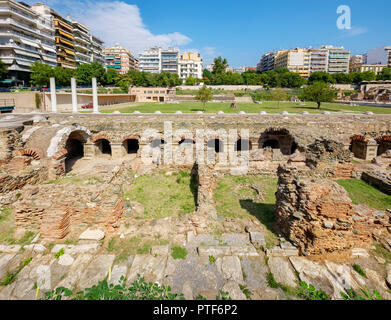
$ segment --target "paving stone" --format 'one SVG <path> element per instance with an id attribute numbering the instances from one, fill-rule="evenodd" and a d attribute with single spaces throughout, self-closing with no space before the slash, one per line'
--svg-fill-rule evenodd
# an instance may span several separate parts
<path id="1" fill-rule="evenodd" d="M 346 265 L 339 265 L 335 263 L 326 261 L 325 264 L 329 273 L 325 275 L 329 280 L 334 288 L 334 292 L 332 298 L 336 300 L 342 300 L 340 293 L 347 289 L 352 289 L 356 291 L 360 291 L 361 286 L 357 283 L 352 275 L 353 269 Z"/>
<path id="2" fill-rule="evenodd" d="M 199 247 L 198 248 L 198 252 L 200 256 L 208 256 L 206 257 L 212 256 L 216 258 L 217 257 L 230 255 L 231 251 L 230 247 L 226 246 L 201 246 Z"/>
<path id="3" fill-rule="evenodd" d="M 0 279 L 2 279 L 6 274 L 8 269 L 7 268 L 8 263 L 14 258 L 16 254 L 4 254 L 0 255 Z"/>
<path id="4" fill-rule="evenodd" d="M 245 256 L 250 256 L 255 257 L 259 256 L 258 252 L 256 250 L 253 246 L 232 246 L 230 249 L 230 253 L 231 255 L 235 255 L 240 257 Z"/>
<path id="5" fill-rule="evenodd" d="M 51 270 L 49 265 L 39 265 L 33 272 L 35 273 L 37 278 L 36 282 L 38 287 L 41 288 L 39 289 L 45 291 L 49 291 L 52 289 L 51 280 Z M 35 279 L 35 276 L 33 276 L 33 279 Z"/>
<path id="6" fill-rule="evenodd" d="M 64 287 L 69 289 L 73 289 L 90 262 L 92 261 L 93 257 L 92 255 L 88 254 L 84 254 L 79 256 L 75 259 L 75 260 L 73 264 L 68 271 L 68 273 L 66 277 L 62 280 L 60 282 L 57 287 Z"/>
<path id="7" fill-rule="evenodd" d="M 223 276 L 228 280 L 232 280 L 241 283 L 243 283 L 243 275 L 240 260 L 237 256 L 227 256 L 222 258 L 221 269 Z"/>
<path id="8" fill-rule="evenodd" d="M 189 301 L 194 300 L 193 292 L 190 281 L 186 281 L 183 286 L 182 293 L 184 294 L 184 298 Z"/>
<path id="9" fill-rule="evenodd" d="M 137 275 L 139 274 L 146 279 L 147 282 L 160 282 L 162 281 L 168 256 L 160 256 L 156 257 L 149 255 L 136 255 L 127 276 L 127 282 L 130 283 L 137 279 Z"/>
<path id="10" fill-rule="evenodd" d="M 187 280 L 191 283 L 191 287 L 195 298 L 201 291 L 212 291 L 216 293 L 212 299 L 215 299 L 219 289 L 225 284 L 225 280 L 221 273 L 216 268 L 215 264 L 209 264 L 199 263 L 202 259 L 201 257 L 193 256 L 189 256 L 184 260 L 179 260 L 175 271 L 170 280 L 170 284 L 174 292 L 181 292 L 183 285 Z"/>
<path id="11" fill-rule="evenodd" d="M 44 245 L 40 244 L 32 244 L 30 245 L 24 246 L 23 248 L 27 251 L 31 251 L 35 253 L 43 253 L 46 249 L 46 247 Z"/>
<path id="12" fill-rule="evenodd" d="M 266 243 L 265 238 L 263 234 L 259 232 L 250 232 L 250 237 L 251 243 L 255 244 L 254 245 L 266 247 Z"/>
<path id="13" fill-rule="evenodd" d="M 20 252 L 20 251 L 22 247 L 19 245 L 13 245 L 9 246 L 5 245 L 0 245 L 0 252 L 7 253 L 16 253 Z"/>
<path id="14" fill-rule="evenodd" d="M 34 282 L 32 280 L 28 279 L 24 279 L 20 281 L 18 281 L 15 283 L 15 287 L 12 293 L 17 299 L 21 299 L 27 295 L 29 291 L 33 290 L 34 286 Z"/>
<path id="15" fill-rule="evenodd" d="M 79 238 L 81 240 L 90 240 L 99 241 L 105 238 L 105 232 L 102 231 L 97 229 L 96 230 L 90 229 L 88 229 L 82 233 Z"/>
<path id="16" fill-rule="evenodd" d="M 268 265 L 272 274 L 274 275 L 275 280 L 279 283 L 291 286 L 292 288 L 296 287 L 298 279 L 296 277 L 294 271 L 287 258 L 281 257 L 270 257 L 268 261 Z"/>
<path id="17" fill-rule="evenodd" d="M 224 245 L 233 246 L 245 246 L 249 244 L 249 238 L 247 234 L 231 233 L 227 234 L 223 234 L 221 238 L 221 239 L 224 244 Z"/>
<path id="18" fill-rule="evenodd" d="M 242 257 L 241 260 L 242 271 L 244 279 L 246 286 L 250 289 L 258 289 L 263 290 L 267 288 L 266 276 L 269 270 L 265 262 L 264 256 L 260 255 L 262 256 L 256 257 Z"/>
<path id="19" fill-rule="evenodd" d="M 166 278 L 167 277 L 169 277 L 173 275 L 176 269 L 178 262 L 178 260 L 173 259 L 171 255 L 169 255 L 167 259 L 167 261 L 163 276 Z"/>
<path id="20" fill-rule="evenodd" d="M 115 258 L 115 255 L 98 255 L 92 260 L 85 271 L 82 275 L 78 284 L 79 289 L 91 288 L 93 285 L 97 285 L 99 281 L 101 281 L 108 275 L 109 269 L 112 265 Z"/>
<path id="21" fill-rule="evenodd" d="M 299 253 L 298 249 L 294 248 L 295 249 L 284 249 L 280 247 L 273 247 L 275 248 L 268 249 L 267 252 L 267 256 L 270 257 L 296 257 L 300 254 Z"/>
<path id="22" fill-rule="evenodd" d="M 13 291 L 15 287 L 16 283 L 15 282 L 5 287 L 0 290 L 0 300 L 4 301 L 7 300 L 13 300 L 18 299 L 12 295 Z"/>
<path id="23" fill-rule="evenodd" d="M 302 257 L 288 257 L 293 266 L 295 270 L 299 273 L 299 277 L 301 281 L 305 281 L 305 282 L 314 286 L 319 290 L 324 291 L 328 296 L 332 296 L 334 293 L 334 287 L 331 283 L 329 279 L 331 274 L 327 271 L 326 267 L 318 263 L 310 261 L 306 258 Z"/>
<path id="24" fill-rule="evenodd" d="M 246 296 L 244 294 L 241 290 L 238 283 L 234 281 L 229 281 L 228 283 L 224 285 L 224 286 L 221 290 L 224 292 L 228 292 L 230 298 L 235 301 L 242 300 L 247 300 Z"/>
<path id="25" fill-rule="evenodd" d="M 158 255 L 169 255 L 170 251 L 170 245 L 165 245 L 163 246 L 155 246 L 151 248 L 151 253 L 153 256 Z"/>
<path id="26" fill-rule="evenodd" d="M 65 254 L 63 255 L 59 258 L 58 263 L 59 264 L 63 266 L 70 266 L 74 263 L 75 259 L 70 255 L 69 254 Z"/>
<path id="27" fill-rule="evenodd" d="M 121 276 L 122 277 L 126 277 L 128 269 L 127 265 L 115 265 L 112 269 L 111 277 L 110 282 L 115 285 L 121 284 L 120 283 Z"/>
<path id="28" fill-rule="evenodd" d="M 100 247 L 100 243 L 94 243 L 90 244 L 86 244 L 76 245 L 71 245 L 59 244 L 55 245 L 51 251 L 54 254 L 58 252 L 62 249 L 64 249 L 64 252 L 73 255 L 80 254 L 84 254 L 88 253 L 93 254 L 97 253 Z"/>

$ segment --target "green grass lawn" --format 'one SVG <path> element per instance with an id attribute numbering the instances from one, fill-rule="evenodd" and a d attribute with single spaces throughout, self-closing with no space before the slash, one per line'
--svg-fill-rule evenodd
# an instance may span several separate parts
<path id="1" fill-rule="evenodd" d="M 277 114 L 287 110 L 290 113 L 300 113 L 306 111 L 310 113 L 318 114 L 324 111 L 335 112 L 358 113 L 363 113 L 367 111 L 371 111 L 376 114 L 391 114 L 391 108 L 387 108 L 363 106 L 352 106 L 328 103 L 322 104 L 321 110 L 318 110 L 315 103 L 305 103 L 305 105 L 301 105 L 291 102 L 264 102 L 262 105 L 253 103 L 237 103 L 238 109 L 230 109 L 230 103 L 211 103 L 206 104 L 206 113 L 216 113 L 220 111 L 233 114 L 243 111 L 247 113 L 258 113 L 262 111 L 272 114 Z M 139 110 L 142 113 L 154 113 L 159 110 L 163 113 L 174 113 L 177 111 L 181 111 L 184 113 L 195 113 L 198 111 L 204 111 L 202 103 L 198 102 L 182 102 L 178 104 L 139 103 L 132 103 L 101 107 L 100 110 L 103 113 L 111 113 L 115 111 L 119 111 L 122 113 L 132 113 Z"/>
<path id="2" fill-rule="evenodd" d="M 196 208 L 195 203 L 195 197 L 196 189 L 195 184 L 189 172 L 182 171 L 173 173 L 171 176 L 162 171 L 151 175 L 144 175 L 137 178 L 133 179 L 130 189 L 126 191 L 125 197 L 133 201 L 140 203 L 144 206 L 144 218 L 148 218 L 159 219 L 167 217 L 176 217 L 185 214 L 189 214 L 194 212 Z"/>
<path id="3" fill-rule="evenodd" d="M 355 205 L 363 204 L 375 209 L 382 210 L 391 209 L 391 196 L 385 194 L 378 190 L 372 186 L 361 180 L 352 179 L 350 180 L 340 180 L 336 182 L 344 188 L 349 194 L 349 195 Z"/>
<path id="4" fill-rule="evenodd" d="M 268 247 L 275 245 L 277 242 L 277 237 L 274 232 L 275 212 L 275 201 L 276 203 L 275 193 L 277 189 L 278 178 L 260 177 L 247 177 L 225 176 L 219 180 L 215 193 L 215 198 L 218 216 L 237 218 L 252 217 L 256 217 L 264 227 L 265 237 Z M 247 187 L 243 188 L 237 188 L 241 184 L 253 184 L 259 187 L 265 193 L 263 201 L 254 201 L 254 190 Z"/>

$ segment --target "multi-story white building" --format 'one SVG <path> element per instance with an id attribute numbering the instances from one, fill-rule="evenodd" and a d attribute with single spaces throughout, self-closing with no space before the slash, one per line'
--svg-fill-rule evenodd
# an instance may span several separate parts
<path id="1" fill-rule="evenodd" d="M 9 0 L 7 1 L 0 1 L 0 58 L 6 65 L 9 71 L 8 76 L 9 80 L 20 80 L 26 82 L 28 81 L 30 72 L 30 66 L 36 61 L 53 66 L 57 64 L 53 20 L 50 15 L 50 7 L 40 4 L 32 7 L 23 3 Z"/>
<path id="2" fill-rule="evenodd" d="M 321 49 L 324 49 L 328 51 L 328 65 L 327 72 L 331 74 L 340 73 L 349 73 L 350 57 L 350 50 L 348 50 L 343 47 L 338 47 L 338 48 L 331 46 L 322 46 Z"/>
<path id="3" fill-rule="evenodd" d="M 202 79 L 203 75 L 203 61 L 199 53 L 192 52 L 188 52 L 181 55 L 181 59 L 179 61 L 179 66 L 180 78 L 185 81 L 187 78 L 192 77 L 198 79 Z"/>
<path id="4" fill-rule="evenodd" d="M 180 50 L 176 48 L 171 48 L 167 49 L 162 49 L 161 52 L 161 71 L 165 71 L 173 74 L 177 74 L 180 75 L 179 64 L 180 54 Z"/>
<path id="5" fill-rule="evenodd" d="M 311 75 L 312 73 L 317 72 L 327 72 L 328 68 L 328 50 L 326 49 L 315 49 L 311 48 L 309 49 L 310 55 L 309 74 Z"/>
<path id="6" fill-rule="evenodd" d="M 160 73 L 162 69 L 161 68 L 161 53 L 162 49 L 160 48 L 155 47 L 145 50 L 139 57 L 139 69 L 141 72 Z"/>

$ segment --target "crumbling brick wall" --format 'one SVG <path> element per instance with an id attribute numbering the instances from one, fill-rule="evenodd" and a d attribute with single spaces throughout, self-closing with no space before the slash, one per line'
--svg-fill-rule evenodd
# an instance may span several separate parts
<path id="1" fill-rule="evenodd" d="M 4 174 L 0 176 L 0 194 L 5 193 L 23 188 L 26 184 L 36 184 L 46 180 L 47 178 L 47 169 L 38 167 L 32 167 L 27 169 L 18 175 Z"/>
<path id="2" fill-rule="evenodd" d="M 356 244 L 366 242 L 371 239 L 374 232 L 385 230 L 391 225 L 391 213 L 380 215 L 368 209 L 365 214 L 357 211 L 345 189 L 334 182 L 326 179 L 318 180 L 300 178 L 296 167 L 280 166 L 278 170 L 279 182 L 278 190 L 276 194 L 276 220 L 278 228 L 285 236 L 299 247 L 302 254 L 308 255 L 319 254 L 350 249 Z"/>

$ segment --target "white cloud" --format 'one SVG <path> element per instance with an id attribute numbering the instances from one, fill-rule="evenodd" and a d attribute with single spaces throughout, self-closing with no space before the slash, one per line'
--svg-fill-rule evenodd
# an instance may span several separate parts
<path id="1" fill-rule="evenodd" d="M 102 39 L 107 47 L 118 43 L 137 54 L 148 48 L 155 46 L 168 47 L 173 47 L 187 45 L 192 41 L 189 37 L 178 32 L 174 32 L 165 34 L 153 34 L 143 22 L 140 11 L 137 5 L 128 4 L 122 1 L 85 1 L 85 2 L 73 0 L 62 1 L 58 0 L 49 0 L 47 5 L 51 6 L 61 14 L 66 15 L 70 14 L 71 19 L 76 20 L 84 24 L 90 29 L 91 33 Z"/>
<path id="2" fill-rule="evenodd" d="M 368 32 L 368 28 L 366 27 L 357 27 L 355 26 L 350 29 L 347 29 L 343 30 L 343 34 L 342 37 L 352 37 L 364 34 Z"/>

